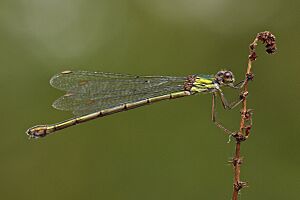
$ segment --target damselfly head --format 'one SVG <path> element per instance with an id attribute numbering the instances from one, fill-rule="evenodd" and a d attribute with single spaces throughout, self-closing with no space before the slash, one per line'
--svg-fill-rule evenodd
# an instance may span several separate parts
<path id="1" fill-rule="evenodd" d="M 216 80 L 219 84 L 228 85 L 232 84 L 235 80 L 233 73 L 231 71 L 223 70 L 221 71 L 219 71 L 215 76 Z"/>

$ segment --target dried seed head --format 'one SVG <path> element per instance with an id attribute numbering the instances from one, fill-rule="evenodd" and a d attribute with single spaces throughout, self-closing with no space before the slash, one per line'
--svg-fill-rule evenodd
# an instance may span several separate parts
<path id="1" fill-rule="evenodd" d="M 269 54 L 273 54 L 277 50 L 276 46 L 276 42 L 275 37 L 272 33 L 268 31 L 266 31 L 258 33 L 257 38 L 260 41 L 265 44 L 267 45 L 265 45 L 266 49 L 266 52 Z"/>
<path id="2" fill-rule="evenodd" d="M 248 186 L 247 182 L 245 182 L 239 181 L 238 183 L 234 183 L 234 186 L 236 191 L 240 191 L 242 188 L 247 187 L 248 187 Z"/>
<path id="3" fill-rule="evenodd" d="M 257 57 L 257 55 L 255 51 L 252 51 L 249 56 L 249 58 L 251 61 L 255 61 Z M 250 47 L 251 51 L 252 50 L 253 50 L 252 48 L 251 50 L 251 46 Z"/>

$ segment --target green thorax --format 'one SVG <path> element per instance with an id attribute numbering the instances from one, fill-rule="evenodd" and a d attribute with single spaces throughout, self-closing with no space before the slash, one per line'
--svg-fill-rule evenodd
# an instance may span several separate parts
<path id="1" fill-rule="evenodd" d="M 197 93 L 200 92 L 212 92 L 219 88 L 219 84 L 216 81 L 215 77 L 212 75 L 191 75 L 189 76 L 188 76 L 186 81 L 185 84 L 185 90 L 189 90 L 188 91 Z"/>

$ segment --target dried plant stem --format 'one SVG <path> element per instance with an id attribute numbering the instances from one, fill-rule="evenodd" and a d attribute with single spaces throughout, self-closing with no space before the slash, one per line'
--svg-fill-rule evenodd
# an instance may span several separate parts
<path id="1" fill-rule="evenodd" d="M 242 113 L 241 117 L 240 126 L 238 133 L 235 133 L 234 137 L 236 138 L 235 155 L 233 159 L 234 173 L 234 179 L 233 194 L 232 198 L 233 200 L 237 200 L 238 198 L 238 194 L 240 190 L 241 189 L 246 186 L 246 183 L 240 181 L 240 167 L 242 163 L 242 159 L 240 154 L 241 148 L 241 142 L 246 139 L 246 135 L 244 138 L 243 130 L 245 126 L 245 118 L 246 120 L 245 114 L 247 111 L 247 102 L 246 98 L 243 98 L 242 105 Z M 248 66 L 246 74 L 251 74 L 252 61 L 249 58 Z M 247 78 L 244 86 L 243 91 L 244 94 L 248 93 L 248 80 Z"/>
<path id="2" fill-rule="evenodd" d="M 258 33 L 254 41 L 250 44 L 249 48 L 250 52 L 248 58 L 248 65 L 246 73 L 246 79 L 241 96 L 243 98 L 242 103 L 240 126 L 239 131 L 233 134 L 233 136 L 236 140 L 235 155 L 232 161 L 231 161 L 233 165 L 234 169 L 234 178 L 233 191 L 232 200 L 238 200 L 238 195 L 240 190 L 246 186 L 248 183 L 240 181 L 240 169 L 242 162 L 241 153 L 241 142 L 245 141 L 250 135 L 250 130 L 252 126 L 252 110 L 247 108 L 247 101 L 246 97 L 249 93 L 248 88 L 248 82 L 253 79 L 253 75 L 251 70 L 252 68 L 252 62 L 256 60 L 257 56 L 255 50 L 258 40 L 265 44 L 267 53 L 272 54 L 276 51 L 276 47 L 275 36 L 268 31 Z"/>

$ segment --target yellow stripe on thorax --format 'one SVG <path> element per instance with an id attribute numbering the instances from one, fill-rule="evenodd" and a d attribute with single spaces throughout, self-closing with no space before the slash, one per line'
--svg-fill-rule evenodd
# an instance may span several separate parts
<path id="1" fill-rule="evenodd" d="M 208 79 L 200 77 L 197 77 L 195 80 L 194 84 L 193 82 L 193 87 L 191 89 L 192 92 L 204 92 L 209 90 L 210 89 L 216 88 L 215 87 L 215 85 L 213 81 L 215 80 L 211 79 Z"/>

